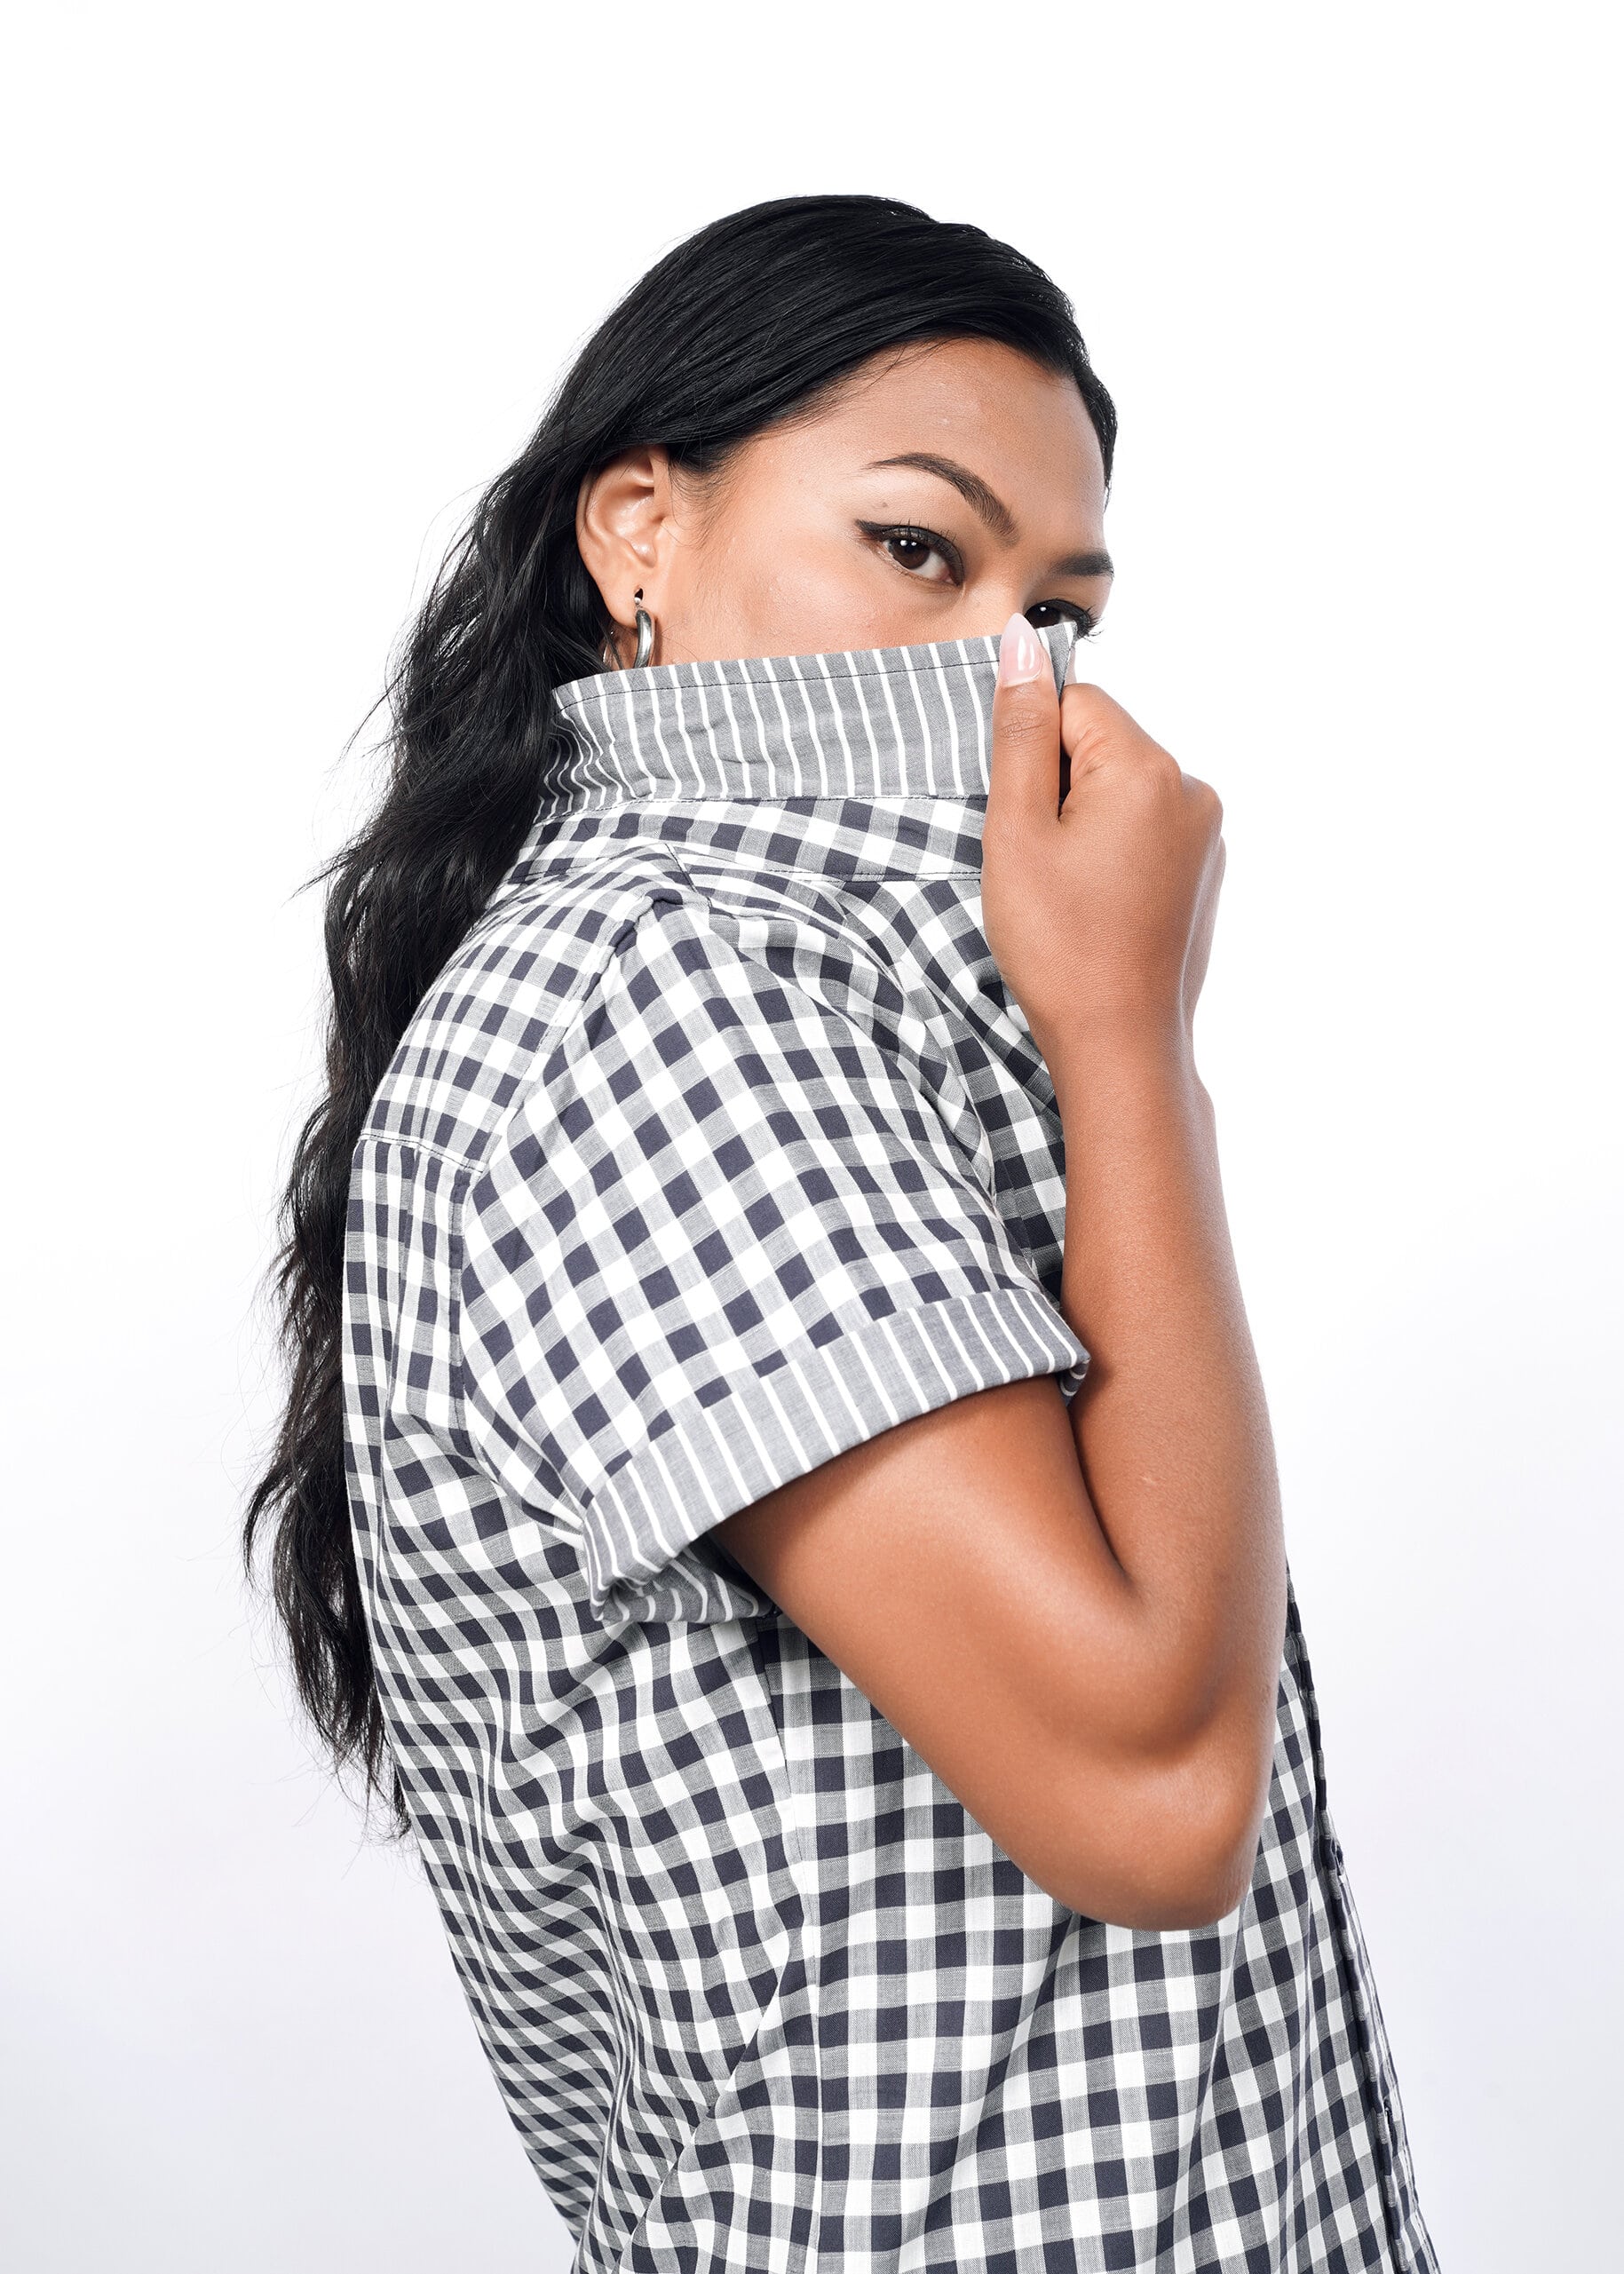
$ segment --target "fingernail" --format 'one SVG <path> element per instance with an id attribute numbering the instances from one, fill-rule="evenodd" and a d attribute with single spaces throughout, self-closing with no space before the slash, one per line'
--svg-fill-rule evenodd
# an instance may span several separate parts
<path id="1" fill-rule="evenodd" d="M 1011 615 L 1001 637 L 998 658 L 998 685 L 1006 685 L 1026 684 L 1041 677 L 1044 671 L 1052 668 L 1034 629 L 1021 613 Z"/>

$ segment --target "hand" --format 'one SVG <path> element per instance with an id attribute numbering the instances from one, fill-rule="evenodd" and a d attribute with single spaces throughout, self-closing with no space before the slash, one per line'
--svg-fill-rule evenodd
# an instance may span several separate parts
<path id="1" fill-rule="evenodd" d="M 1016 614 L 1003 632 L 993 716 L 993 757 L 983 842 L 982 926 L 1001 973 L 1051 1068 L 1057 1056 L 1090 1032 L 1161 1044 L 1172 1034 L 1189 1046 L 1196 1002 L 1206 973 L 1224 860 L 1221 804 L 1212 788 L 1191 776 L 1099 687 L 1068 684 L 1058 701 L 1050 661 L 1026 619 Z M 1069 788 L 1061 804 L 1062 748 L 1069 759 Z"/>

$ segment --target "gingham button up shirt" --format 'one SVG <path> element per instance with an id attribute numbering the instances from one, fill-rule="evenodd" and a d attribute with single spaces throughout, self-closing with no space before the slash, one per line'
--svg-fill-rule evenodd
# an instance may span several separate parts
<path id="1" fill-rule="evenodd" d="M 563 743 L 532 832 L 491 905 L 424 1001 L 378 1092 L 354 1161 L 347 1254 L 345 1380 L 353 1525 L 384 1715 L 456 1963 L 506 2105 L 587 2274 L 775 2270 L 1432 2270 L 1382 2014 L 1327 1803 L 1313 1692 L 1294 1597 L 1279 1676 L 1273 1782 L 1251 1890 L 1233 1913 L 1200 1930 L 1131 1931 L 1071 1911 L 1027 1878 L 887 1721 L 709 1536 L 717 1520 L 861 1439 L 980 1388 L 1050 1372 L 1073 1394 L 1088 1356 L 1059 1311 L 1064 1178 L 1053 1088 L 978 925 L 994 639 L 902 650 L 650 668 L 580 681 L 560 692 Z"/>

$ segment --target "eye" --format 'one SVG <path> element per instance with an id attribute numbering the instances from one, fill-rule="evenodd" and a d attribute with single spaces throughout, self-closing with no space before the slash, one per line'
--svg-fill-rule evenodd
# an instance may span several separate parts
<path id="1" fill-rule="evenodd" d="M 939 533 L 917 525 L 887 525 L 860 521 L 858 525 L 864 534 L 882 546 L 891 559 L 899 567 L 926 582 L 959 584 L 963 581 L 963 562 L 956 546 Z"/>
<path id="2" fill-rule="evenodd" d="M 1038 628 L 1051 624 L 1066 616 L 1069 616 L 1077 623 L 1079 638 L 1089 637 L 1097 629 L 1097 619 L 1091 611 L 1076 604 L 1059 601 L 1039 603 L 1026 611 L 1027 620 Z"/>

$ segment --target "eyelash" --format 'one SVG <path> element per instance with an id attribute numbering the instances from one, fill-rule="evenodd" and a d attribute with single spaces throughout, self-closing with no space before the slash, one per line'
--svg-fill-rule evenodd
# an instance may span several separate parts
<path id="1" fill-rule="evenodd" d="M 920 524 L 878 524 L 860 520 L 858 525 L 864 534 L 883 546 L 899 539 L 927 546 L 939 553 L 950 566 L 955 584 L 963 581 L 963 560 L 955 545 L 939 533 Z M 1097 630 L 1097 622 L 1090 611 L 1070 602 L 1052 601 L 1038 603 L 1027 614 L 1035 622 L 1042 611 L 1049 610 L 1069 615 L 1077 622 L 1079 638 L 1092 637 Z M 911 574 L 906 565 L 891 556 L 896 566 Z"/>

